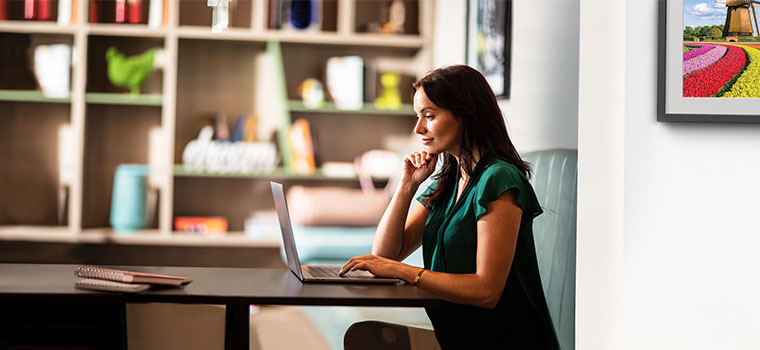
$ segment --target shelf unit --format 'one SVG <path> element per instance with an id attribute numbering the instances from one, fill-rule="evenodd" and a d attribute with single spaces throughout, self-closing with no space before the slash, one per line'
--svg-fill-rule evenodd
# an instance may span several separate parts
<path id="1" fill-rule="evenodd" d="M 269 173 L 221 174 L 192 171 L 180 165 L 184 146 L 196 137 L 203 119 L 219 111 L 231 117 L 246 113 L 258 115 L 262 135 L 276 134 L 279 153 L 288 154 L 285 131 L 297 117 L 309 120 L 319 144 L 321 161 L 348 161 L 363 151 L 384 146 L 384 137 L 409 135 L 414 118 L 408 95 L 401 93 L 405 103 L 398 111 L 376 110 L 369 95 L 363 110 L 341 111 L 329 102 L 317 110 L 305 108 L 298 99 L 297 82 L 310 77 L 323 78 L 325 61 L 330 56 L 360 55 L 378 71 L 402 72 L 405 84 L 431 68 L 434 0 L 405 0 L 408 34 L 389 35 L 365 32 L 364 21 L 372 21 L 385 1 L 322 0 L 323 18 L 321 31 L 276 30 L 267 28 L 268 0 L 240 0 L 232 13 L 230 30 L 216 34 L 210 31 L 211 11 L 204 1 L 169 0 L 168 22 L 160 28 L 150 28 L 145 24 L 88 23 L 88 1 L 79 1 L 77 7 L 79 22 L 59 27 L 55 22 L 0 20 L 0 76 L 0 107 L 6 112 L 0 119 L 0 162 L 7 167 L 0 174 L 0 240 L 25 240 L 138 244 L 218 245 L 276 245 L 274 238 L 247 238 L 242 232 L 242 220 L 252 212 L 272 209 L 267 180 L 274 179 L 287 184 L 354 184 L 355 176 L 327 176 L 320 170 L 309 176 L 295 174 L 289 168 L 288 157 L 284 157 L 282 166 Z M 146 229 L 128 234 L 115 234 L 108 223 L 115 168 L 120 163 L 149 164 L 148 188 L 158 197 L 155 218 Z M 169 63 L 151 74 L 139 94 L 134 95 L 111 85 L 106 78 L 105 48 L 115 45 L 128 56 L 153 48 L 162 48 Z M 36 86 L 31 59 L 34 45 L 64 42 L 72 46 L 71 92 L 68 98 L 46 98 Z M 218 214 L 229 217 L 231 231 L 224 237 L 198 237 L 179 234 L 172 229 L 174 216 Z M 343 131 L 364 129 L 364 135 L 346 145 L 338 135 Z M 29 69 L 15 69 L 22 63 Z"/>

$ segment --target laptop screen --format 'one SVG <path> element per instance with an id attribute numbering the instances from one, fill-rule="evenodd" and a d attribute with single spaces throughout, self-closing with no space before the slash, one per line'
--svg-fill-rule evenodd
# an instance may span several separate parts
<path id="1" fill-rule="evenodd" d="M 282 184 L 274 182 L 270 182 L 274 200 L 274 202 L 278 217 L 283 238 L 283 242 L 289 267 L 294 274 L 301 280 L 303 280 L 300 261 L 298 257 L 295 241 L 284 192 Z"/>

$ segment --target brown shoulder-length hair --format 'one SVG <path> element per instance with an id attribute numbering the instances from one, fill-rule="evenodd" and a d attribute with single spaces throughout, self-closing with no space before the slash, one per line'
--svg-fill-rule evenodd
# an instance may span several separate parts
<path id="1" fill-rule="evenodd" d="M 530 165 L 521 159 L 509 137 L 504 119 L 494 94 L 484 76 L 473 68 L 463 65 L 452 65 L 433 70 L 412 84 L 412 96 L 422 87 L 430 101 L 439 107 L 448 111 L 461 123 L 462 131 L 459 162 L 450 153 L 444 153 L 442 167 L 436 178 L 438 184 L 434 190 L 428 194 L 426 200 L 428 205 L 438 204 L 446 193 L 452 190 L 458 178 L 459 168 L 464 169 L 468 176 L 472 176 L 475 165 L 473 150 L 478 147 L 481 157 L 490 154 L 514 165 L 528 178 L 531 173 Z"/>

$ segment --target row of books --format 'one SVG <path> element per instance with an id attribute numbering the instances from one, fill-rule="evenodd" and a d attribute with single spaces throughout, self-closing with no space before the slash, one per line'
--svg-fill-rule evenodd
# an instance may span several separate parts
<path id="1" fill-rule="evenodd" d="M 89 23 L 144 23 L 147 15 L 147 23 L 150 28 L 157 28 L 168 25 L 168 12 L 169 0 L 146 0 L 149 7 L 144 7 L 144 0 L 89 0 Z M 78 8 L 81 0 L 58 0 L 58 6 L 54 9 L 52 0 L 25 0 L 21 1 L 9 0 L 0 0 L 0 20 L 23 20 L 56 21 L 59 25 L 64 26 L 77 23 Z"/>
<path id="2" fill-rule="evenodd" d="M 180 287 L 193 281 L 187 277 L 155 274 L 122 270 L 93 266 L 77 266 L 74 271 L 75 276 L 80 278 L 75 283 L 75 288 L 82 289 L 105 291 L 137 293 L 148 289 L 154 286 L 175 287 Z"/>

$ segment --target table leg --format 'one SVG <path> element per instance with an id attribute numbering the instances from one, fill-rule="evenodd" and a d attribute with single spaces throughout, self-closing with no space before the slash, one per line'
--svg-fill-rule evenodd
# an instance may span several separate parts
<path id="1" fill-rule="evenodd" d="M 225 345 L 225 349 L 230 350 L 245 349 L 249 349 L 250 334 L 250 306 L 247 304 L 242 305 L 238 304 L 227 304 L 226 307 Z"/>

